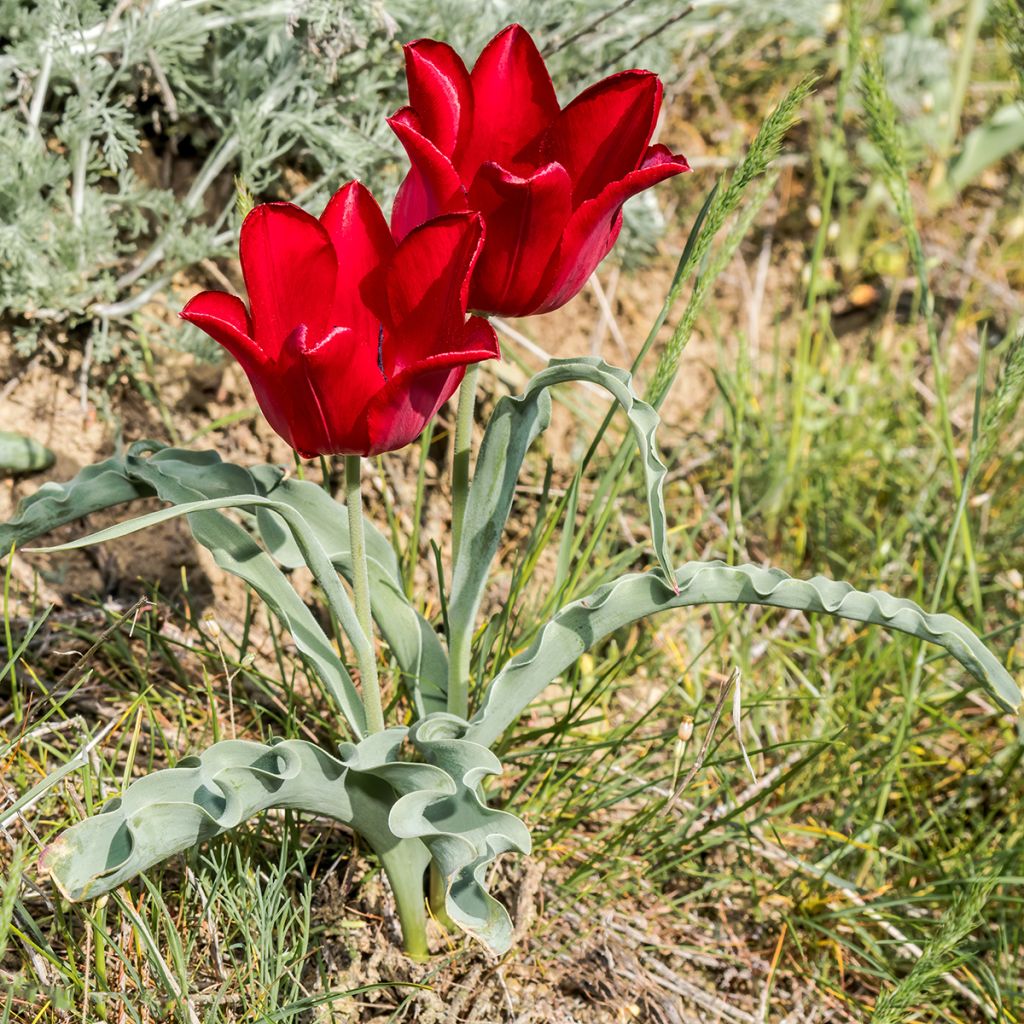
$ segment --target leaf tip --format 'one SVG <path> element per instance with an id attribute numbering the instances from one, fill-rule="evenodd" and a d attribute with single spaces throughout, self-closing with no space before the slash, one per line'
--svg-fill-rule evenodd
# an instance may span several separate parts
<path id="1" fill-rule="evenodd" d="M 71 854 L 64 836 L 62 835 L 43 847 L 37 860 L 37 868 L 44 877 L 49 877 L 63 897 L 73 903 L 83 895 L 72 891 L 65 885 L 62 875 L 62 868 Z"/>

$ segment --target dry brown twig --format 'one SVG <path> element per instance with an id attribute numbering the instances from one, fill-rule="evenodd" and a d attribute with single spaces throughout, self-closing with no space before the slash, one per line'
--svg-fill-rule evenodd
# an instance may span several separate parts
<path id="1" fill-rule="evenodd" d="M 679 798 L 689 785 L 703 765 L 722 714 L 729 694 L 738 679 L 739 670 L 734 668 L 720 686 L 714 710 L 708 724 L 701 747 L 694 761 L 686 775 L 673 792 L 665 806 L 666 813 L 672 809 Z"/>

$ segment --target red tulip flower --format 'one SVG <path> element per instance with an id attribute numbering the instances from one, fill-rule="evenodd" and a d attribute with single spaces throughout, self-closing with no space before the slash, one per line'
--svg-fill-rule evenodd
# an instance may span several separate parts
<path id="1" fill-rule="evenodd" d="M 514 24 L 501 32 L 486 46 L 470 73 L 452 47 L 430 39 L 413 42 L 405 48 L 410 104 L 388 120 L 407 151 L 412 166 L 396 195 L 391 228 L 401 238 L 427 219 L 453 210 L 479 210 L 485 222 L 485 244 L 471 283 L 470 308 L 483 312 L 522 316 L 558 308 L 575 295 L 613 245 L 622 225 L 621 207 L 628 198 L 666 178 L 690 170 L 686 159 L 661 145 L 649 146 L 661 104 L 662 85 L 653 73 L 637 70 L 621 72 L 598 82 L 561 109 L 542 58 L 527 31 Z"/>
<path id="2" fill-rule="evenodd" d="M 374 197 L 355 181 L 335 193 L 319 220 L 291 203 L 275 202 L 257 206 L 246 218 L 241 229 L 240 258 L 249 298 L 249 311 L 238 297 L 213 290 L 192 298 L 181 314 L 229 351 L 245 370 L 260 406 L 273 428 L 304 457 L 326 454 L 371 455 L 403 447 L 415 439 L 461 383 L 467 365 L 500 356 L 496 336 L 485 319 L 466 315 L 470 275 L 481 251 L 482 227 L 478 214 L 466 212 L 442 216 L 411 231 L 397 244 Z"/>

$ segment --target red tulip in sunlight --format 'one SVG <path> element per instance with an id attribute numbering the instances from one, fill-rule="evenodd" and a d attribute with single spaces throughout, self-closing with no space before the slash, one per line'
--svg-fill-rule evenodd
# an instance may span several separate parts
<path id="1" fill-rule="evenodd" d="M 407 151 L 412 166 L 397 195 L 391 222 L 397 238 L 403 236 L 427 219 L 453 210 L 478 209 L 485 221 L 485 245 L 471 284 L 470 307 L 481 312 L 523 316 L 558 308 L 574 296 L 613 245 L 622 225 L 621 207 L 628 198 L 666 178 L 690 169 L 686 159 L 662 145 L 650 146 L 662 99 L 662 85 L 653 73 L 637 70 L 621 72 L 598 82 L 561 109 L 543 60 L 528 32 L 516 24 L 500 32 L 484 49 L 471 72 L 450 45 L 422 39 L 405 47 L 410 103 L 388 121 Z"/>
<path id="2" fill-rule="evenodd" d="M 469 279 L 480 252 L 482 232 L 479 215 L 465 212 L 442 216 L 411 231 L 397 245 L 374 197 L 355 181 L 335 193 L 319 220 L 291 203 L 275 202 L 255 207 L 241 228 L 240 259 L 249 297 L 249 309 L 234 295 L 209 290 L 192 298 L 180 315 L 209 334 L 238 360 L 250 380 L 261 409 L 275 430 L 304 457 L 326 454 L 371 455 L 403 447 L 415 439 L 461 383 L 467 365 L 500 356 L 496 336 L 485 319 L 466 316 Z"/>

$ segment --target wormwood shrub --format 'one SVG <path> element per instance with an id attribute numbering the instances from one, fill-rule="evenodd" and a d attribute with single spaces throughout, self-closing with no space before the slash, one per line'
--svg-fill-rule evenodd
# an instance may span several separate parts
<path id="1" fill-rule="evenodd" d="M 463 0 L 265 0 L 167 0 L 128 5 L 110 0 L 44 0 L 35 4 L 0 1 L 0 80 L 4 88 L 0 124 L 0 303 L 20 354 L 31 354 L 44 330 L 51 341 L 71 335 L 89 341 L 94 360 L 131 355 L 136 314 L 168 289 L 175 272 L 230 253 L 238 228 L 231 176 L 260 198 L 324 199 L 345 179 L 357 178 L 385 197 L 395 189 L 400 148 L 384 122 L 402 101 L 400 40 L 442 35 L 460 47 L 476 51 L 512 14 L 535 27 L 557 84 L 567 92 L 589 75 L 634 66 L 670 67 L 684 37 L 712 43 L 724 25 L 786 17 L 796 33 L 821 31 L 821 12 L 815 4 L 768 4 L 736 0 L 688 12 L 667 1 L 601 6 L 586 0 L 567 0 L 555 9 L 539 0 L 481 5 Z M 627 249 L 641 258 L 658 226 L 657 207 L 641 200 L 627 216 L 639 229 L 627 233 Z M 168 331 L 161 317 L 147 317 L 145 329 L 158 340 L 180 343 L 181 331 Z"/>

